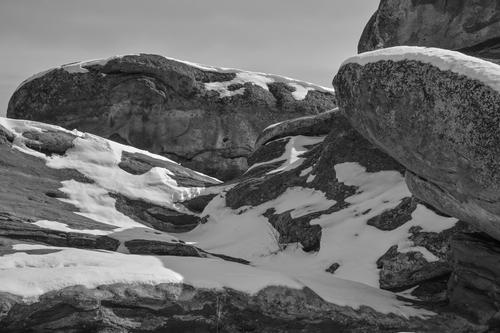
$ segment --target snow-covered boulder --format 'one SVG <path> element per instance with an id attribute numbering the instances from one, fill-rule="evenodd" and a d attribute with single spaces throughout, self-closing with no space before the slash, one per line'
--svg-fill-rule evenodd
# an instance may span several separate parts
<path id="1" fill-rule="evenodd" d="M 495 238 L 500 239 L 500 120 L 498 116 L 500 101 L 500 66 L 493 63 L 452 51 L 432 48 L 412 47 L 395 47 L 361 54 L 345 61 L 334 80 L 341 109 L 354 127 L 374 144 L 391 155 L 407 168 L 407 183 L 413 194 L 445 213 L 471 223 Z"/>
<path id="2" fill-rule="evenodd" d="M 413 302 L 409 291 L 401 294 L 380 289 L 381 277 L 376 261 L 395 245 L 400 253 L 419 253 L 423 265 L 441 263 L 440 249 L 412 237 L 416 228 L 430 240 L 453 227 L 458 220 L 439 215 L 421 204 L 404 205 L 410 194 L 404 182 L 401 166 L 361 137 L 338 112 L 332 112 L 329 121 L 335 130 L 327 136 L 311 132 L 310 120 L 303 123 L 309 134 L 279 137 L 264 144 L 258 150 L 271 149 L 239 180 L 223 184 L 212 178 L 185 168 L 166 158 L 85 133 L 29 121 L 0 119 L 0 282 L 0 331 L 98 331 L 142 332 L 155 331 L 189 332 L 194 328 L 205 332 L 287 332 L 295 330 L 310 332 L 382 332 L 405 331 L 428 332 L 478 332 L 481 328 L 453 314 L 440 315 L 429 303 Z M 394 210 L 406 212 L 395 228 L 378 229 L 376 221 L 395 215 Z M 425 276 L 410 286 L 428 285 Z M 178 216 L 190 216 L 199 220 L 187 222 Z"/>
<path id="3" fill-rule="evenodd" d="M 165 156 L 178 162 L 185 166 L 224 180 L 232 178 L 242 173 L 247 167 L 246 158 L 252 151 L 254 143 L 261 130 L 270 124 L 292 118 L 319 113 L 333 108 L 337 105 L 332 90 L 312 84 L 274 75 L 223 68 L 208 67 L 155 55 L 142 54 L 112 57 L 108 59 L 69 64 L 40 73 L 24 81 L 10 99 L 7 117 L 40 121 L 91 133 Z"/>
<path id="4" fill-rule="evenodd" d="M 354 130 L 338 110 L 316 116 L 287 121 L 272 127 L 272 139 L 261 145 L 249 158 L 250 168 L 233 187 L 225 191 L 225 205 L 235 211 L 237 218 L 243 221 L 263 218 L 275 231 L 277 250 L 289 247 L 295 248 L 298 244 L 302 251 L 319 255 L 316 271 L 327 271 L 342 278 L 363 280 L 370 276 L 374 285 L 397 292 L 411 288 L 414 292 L 427 301 L 442 300 L 446 295 L 446 284 L 451 272 L 449 245 L 451 236 L 466 229 L 454 219 L 441 214 L 412 196 L 404 183 L 404 168 L 389 156 L 379 150 Z M 321 127 L 316 127 L 317 132 L 313 131 L 314 118 L 330 125 L 330 133 L 326 136 Z M 312 263 L 308 263 L 311 274 L 314 270 Z M 266 137 L 267 128 L 260 137 Z M 304 126 L 301 134 L 300 123 Z M 358 261 L 366 257 L 366 262 Z"/>
<path id="5" fill-rule="evenodd" d="M 360 53 L 377 49 L 403 45 L 435 47 L 459 51 L 479 57 L 493 59 L 500 59 L 498 48 L 500 39 L 500 7 L 498 1 L 492 0 L 481 1 L 471 0 L 455 0 L 451 1 L 431 0 L 381 0 L 378 8 L 367 24 L 359 41 L 358 52 Z"/>

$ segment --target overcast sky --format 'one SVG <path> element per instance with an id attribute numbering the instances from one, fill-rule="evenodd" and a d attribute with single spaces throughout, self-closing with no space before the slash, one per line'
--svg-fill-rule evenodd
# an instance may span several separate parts
<path id="1" fill-rule="evenodd" d="M 4 114 L 9 98 L 19 83 L 33 74 L 64 63 L 130 53 L 154 53 L 209 65 L 238 68 L 280 74 L 328 86 L 342 60 L 354 54 L 362 29 L 378 5 L 378 0 L 133 0 L 0 0 L 0 114 Z"/>

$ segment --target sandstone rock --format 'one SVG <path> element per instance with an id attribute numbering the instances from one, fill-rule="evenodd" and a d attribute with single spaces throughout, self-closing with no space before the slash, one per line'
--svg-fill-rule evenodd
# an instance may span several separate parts
<path id="1" fill-rule="evenodd" d="M 377 61 L 357 63 L 358 57 L 348 61 L 340 70 L 334 80 L 341 109 L 355 128 L 373 143 L 396 159 L 408 169 L 407 184 L 414 195 L 445 213 L 474 224 L 492 236 L 500 239 L 500 170 L 498 106 L 500 102 L 500 95 L 492 86 L 494 81 L 482 82 L 480 73 L 495 73 L 496 65 L 448 51 L 434 49 L 416 48 L 399 48 L 390 50 L 396 58 L 389 56 L 378 57 L 379 54 L 389 54 L 387 49 L 368 54 Z M 442 55 L 441 62 L 437 61 L 435 66 L 429 52 Z M 453 71 L 441 70 L 455 64 Z M 466 73 L 462 70 L 468 70 L 469 77 L 455 72 Z"/>
<path id="2" fill-rule="evenodd" d="M 36 120 L 81 130 L 169 157 L 185 166 L 224 180 L 234 178 L 247 168 L 246 160 L 260 131 L 270 124 L 295 117 L 323 112 L 336 106 L 335 97 L 331 92 L 316 86 L 276 76 L 202 66 L 178 61 L 155 55 L 142 54 L 111 58 L 103 61 L 65 65 L 25 81 L 12 96 L 7 113 L 8 117 Z"/>
<path id="3" fill-rule="evenodd" d="M 498 2 L 493 0 L 482 1 L 466 0 L 443 1 L 439 0 L 381 0 L 378 9 L 369 21 L 364 30 L 358 45 L 358 52 L 364 52 L 376 49 L 402 45 L 410 45 L 436 47 L 453 50 L 458 50 L 465 53 L 485 58 L 500 59 L 498 48 L 500 41 L 500 7 Z"/>

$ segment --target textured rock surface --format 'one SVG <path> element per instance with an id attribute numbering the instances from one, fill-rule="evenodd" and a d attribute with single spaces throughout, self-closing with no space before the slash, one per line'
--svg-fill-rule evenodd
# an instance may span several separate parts
<path id="1" fill-rule="evenodd" d="M 387 290 L 399 291 L 430 282 L 436 279 L 442 278 L 446 281 L 453 269 L 451 247 L 452 237 L 473 231 L 465 222 L 459 222 L 453 227 L 438 233 L 434 232 L 423 232 L 420 227 L 411 227 L 409 231 L 411 235 L 409 238 L 415 247 L 425 248 L 430 254 L 430 258 L 417 251 L 411 251 L 399 252 L 397 244 L 393 246 L 377 261 L 377 265 L 380 270 L 380 287 Z M 441 284 L 441 290 L 434 290 L 440 294 L 446 292 L 446 284 Z M 431 296 L 427 294 L 427 299 Z"/>
<path id="2" fill-rule="evenodd" d="M 336 107 L 335 97 L 332 93 L 315 86 L 270 75 L 266 76 L 233 70 L 200 67 L 154 55 L 141 54 L 113 58 L 107 61 L 64 66 L 50 71 L 26 82 L 15 92 L 10 101 L 7 116 L 14 118 L 36 120 L 77 129 L 166 156 L 188 167 L 222 179 L 232 179 L 246 169 L 246 158 L 252 151 L 254 143 L 260 131 L 272 123 L 309 114 L 316 114 Z M 294 97 L 293 93 L 299 88 L 306 89 L 305 96 Z M 249 81 L 256 75 L 259 80 L 267 83 L 256 85 Z M 243 72 L 242 78 L 237 76 Z"/>
<path id="3" fill-rule="evenodd" d="M 270 141 L 288 136 L 303 135 L 316 136 L 328 134 L 331 130 L 331 127 L 336 120 L 335 113 L 339 111 L 335 109 L 327 111 L 315 116 L 309 116 L 291 119 L 270 126 L 264 129 L 259 136 L 255 144 L 255 150 L 257 150 L 263 145 Z"/>
<path id="4" fill-rule="evenodd" d="M 268 286 L 254 293 L 238 291 L 216 282 L 215 289 L 204 289 L 205 282 L 212 287 L 219 275 L 249 279 L 244 275 L 252 272 L 257 280 L 264 274 L 278 273 L 250 261 L 269 245 L 258 243 L 268 235 L 262 233 L 248 248 L 243 244 L 251 234 L 220 236 L 218 232 L 224 232 L 224 221 L 201 216 L 201 211 L 224 215 L 235 214 L 230 222 L 240 229 L 239 217 L 261 205 L 276 209 L 262 209 L 260 218 L 274 228 L 280 248 L 264 258 L 262 263 L 280 256 L 294 255 L 293 265 L 304 265 L 303 259 L 316 257 L 303 251 L 320 251 L 326 226 L 309 222 L 340 212 L 353 220 L 377 215 L 369 210 L 351 209 L 355 204 L 351 199 L 364 192 L 364 188 L 343 183 L 334 166 L 347 163 L 355 169 L 358 162 L 376 178 L 386 170 L 403 186 L 402 168 L 396 161 L 377 149 L 353 129 L 341 113 L 333 112 L 328 121 L 333 130 L 328 136 L 317 137 L 306 121 L 303 133 L 296 127 L 293 137 L 286 129 L 261 146 L 255 154 L 255 167 L 233 183 L 217 187 L 204 188 L 218 183 L 209 178 L 147 153 L 104 144 L 102 139 L 84 136 L 73 139 L 69 133 L 49 126 L 42 130 L 41 125 L 7 121 L 10 130 L 0 128 L 1 152 L 0 181 L 5 184 L 0 191 L 0 263 L 3 275 L 28 269 L 43 272 L 58 270 L 67 280 L 85 276 L 83 283 L 69 283 L 59 276 L 49 277 L 62 283 L 29 302 L 15 294 L 0 293 L 0 331 L 11 332 L 41 331 L 104 332 L 156 332 L 161 331 L 196 332 L 328 332 L 335 331 L 348 333 L 409 331 L 422 332 L 478 332 L 482 329 L 453 314 L 439 314 L 425 318 L 401 316 L 410 304 L 406 301 L 387 314 L 364 305 L 365 298 L 378 297 L 386 302 L 397 302 L 395 296 L 356 282 L 336 278 L 347 263 L 330 257 L 335 251 L 329 252 L 320 269 L 320 286 L 338 288 L 337 282 L 349 287 L 347 300 L 364 295 L 358 306 L 336 305 L 336 294 L 331 302 L 321 298 L 321 288 L 312 290 L 301 283 L 299 288 Z M 112 231 L 113 213 L 100 222 L 87 217 L 73 205 L 75 194 L 60 187 L 69 179 L 91 186 L 102 186 L 106 183 L 99 176 L 105 167 L 111 168 L 113 176 L 130 186 L 147 176 L 147 182 L 139 182 L 146 189 L 161 188 L 168 192 L 155 192 L 166 201 L 176 200 L 175 205 L 165 206 L 138 198 L 121 187 L 92 193 L 99 199 L 99 209 L 109 209 L 106 197 L 110 198 L 112 208 L 135 221 L 152 229 L 136 228 Z M 110 282 L 84 287 L 85 281 L 102 272 L 113 273 L 113 256 L 121 274 L 147 275 L 147 284 Z M 292 209 L 278 212 L 272 202 L 289 189 L 306 189 L 317 198 L 315 202 L 296 202 Z M 301 163 L 270 173 L 281 166 L 292 152 L 287 145 L 299 136 L 306 143 L 300 155 Z M 414 243 L 437 253 L 442 249 L 440 238 L 413 229 Z M 75 169 L 50 169 L 51 161 L 73 158 L 75 168 L 84 172 L 83 164 L 98 160 L 88 178 Z M 156 283 L 158 269 L 171 269 L 192 282 Z M 210 228 L 215 228 L 215 240 L 222 241 L 222 247 L 203 243 L 203 236 L 194 245 L 190 240 L 198 234 L 210 236 Z M 200 223 L 206 223 L 185 235 L 184 242 L 161 231 L 187 231 Z M 409 213 L 415 206 L 393 200 L 394 211 Z M 235 258 L 224 248 L 232 243 L 245 249 Z M 152 264 L 127 271 L 134 259 Z M 230 270 L 210 271 L 210 265 L 228 265 Z M 389 247 L 383 238 L 376 237 L 373 241 L 382 243 L 381 254 Z M 63 264 L 55 258 L 61 253 L 72 253 Z M 75 151 L 91 157 L 91 161 L 75 158 Z M 188 190 L 199 187 L 209 190 L 195 195 Z M 169 184 L 185 195 L 172 196 L 171 188 Z M 112 160 L 101 159 L 100 152 L 114 156 Z M 37 136 L 22 134 L 33 127 Z M 20 274 L 23 281 L 37 278 Z M 53 224 L 39 226 L 40 219 Z M 340 231 L 345 238 L 357 236 Z M 99 262 L 103 255 L 112 262 Z M 259 223 L 246 217 L 246 223 Z M 305 209 L 298 216 L 295 208 Z M 286 246 L 298 242 L 302 247 Z M 22 148 L 22 141 L 32 148 Z M 226 200 L 219 200 L 225 191 Z M 376 227 L 363 225 L 364 229 Z"/>
<path id="5" fill-rule="evenodd" d="M 478 1 L 474 0 L 455 0 L 451 1 L 433 0 L 381 0 L 378 9 L 366 25 L 358 45 L 358 52 L 364 52 L 376 49 L 402 45 L 410 45 L 436 47 L 461 51 L 465 53 L 485 58 L 500 59 L 500 53 L 498 49 L 500 42 L 500 2 L 493 0 Z"/>
<path id="6" fill-rule="evenodd" d="M 324 214 L 329 214 L 349 206 L 345 199 L 356 193 L 356 187 L 350 186 L 338 181 L 333 165 L 355 161 L 366 167 L 368 172 L 375 172 L 383 170 L 396 170 L 403 172 L 402 167 L 394 160 L 377 149 L 354 130 L 337 110 L 315 117 L 330 126 L 330 133 L 321 143 L 310 147 L 302 156 L 306 159 L 299 167 L 286 171 L 274 173 L 268 173 L 278 166 L 274 163 L 267 164 L 263 162 L 273 160 L 285 153 L 285 145 L 290 139 L 292 134 L 317 136 L 324 133 L 322 126 L 317 127 L 318 132 L 314 132 L 315 127 L 310 124 L 320 124 L 311 118 L 303 118 L 286 122 L 284 126 L 276 126 L 272 136 L 273 140 L 261 145 L 248 160 L 264 163 L 250 169 L 235 186 L 226 193 L 226 204 L 234 210 L 244 206 L 257 206 L 276 199 L 290 188 L 297 187 L 309 188 L 324 192 L 326 198 L 334 200 L 332 206 L 322 211 L 311 213 L 293 219 L 289 211 L 276 214 L 272 208 L 267 210 L 264 214 L 280 235 L 280 243 L 284 244 L 297 242 L 301 243 L 305 251 L 319 251 L 321 239 L 321 228 L 317 225 L 309 225 L 310 221 Z M 293 124 L 293 132 L 290 132 L 289 122 Z M 261 137 L 266 137 L 265 131 Z M 310 173 L 303 172 L 311 169 Z"/>
<path id="7" fill-rule="evenodd" d="M 327 303 L 308 289 L 296 290 L 280 287 L 269 287 L 252 296 L 228 288 L 220 291 L 215 290 L 194 288 L 188 285 L 161 284 L 156 286 L 115 284 L 92 289 L 76 286 L 45 294 L 36 303 L 22 305 L 21 300 L 12 295 L 1 295 L 3 310 L 8 313 L 0 323 L 0 329 L 5 332 L 47 331 L 56 332 L 171 332 L 258 332 L 342 332 L 351 333 L 372 332 L 377 333 L 407 330 L 417 330 L 422 332 L 441 331 L 448 328 L 437 320 L 432 320 L 428 322 L 415 318 L 412 322 L 408 322 L 394 315 L 380 315 L 365 307 L 357 311 Z M 456 332 L 464 332 L 470 328 L 465 322 L 458 319 L 455 325 Z"/>
<path id="8" fill-rule="evenodd" d="M 455 307 L 478 322 L 487 323 L 492 327 L 492 332 L 500 329 L 500 242 L 480 234 L 462 234 L 454 237 L 451 243 L 454 271 L 449 282 L 450 304 Z"/>
<path id="9" fill-rule="evenodd" d="M 445 213 L 474 224 L 492 236 L 500 239 L 500 167 L 498 106 L 500 102 L 500 94 L 481 82 L 447 71 L 443 71 L 429 64 L 415 61 L 404 60 L 400 61 L 382 61 L 361 65 L 350 63 L 343 66 L 334 80 L 341 109 L 355 128 L 372 142 L 395 158 L 408 168 L 407 182 L 413 194 Z"/>

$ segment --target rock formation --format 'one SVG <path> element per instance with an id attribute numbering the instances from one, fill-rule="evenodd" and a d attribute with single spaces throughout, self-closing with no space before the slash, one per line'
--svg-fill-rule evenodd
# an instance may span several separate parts
<path id="1" fill-rule="evenodd" d="M 403 45 L 437 47 L 445 49 L 456 50 L 479 57 L 499 60 L 500 56 L 498 49 L 500 41 L 500 2 L 492 0 L 481 1 L 469 0 L 455 0 L 451 1 L 431 0 L 381 0 L 378 9 L 371 18 L 365 28 L 358 45 L 358 52 L 360 53 L 377 49 Z"/>
<path id="2" fill-rule="evenodd" d="M 495 256 L 500 249 L 499 182 L 499 154 L 500 122 L 498 118 L 500 66 L 483 60 L 447 50 L 415 47 L 395 47 L 365 53 L 347 60 L 340 69 L 334 80 L 340 108 L 354 128 L 375 145 L 392 156 L 407 168 L 405 181 L 413 195 L 441 211 L 472 224 L 486 234 L 471 234 L 468 227 L 452 235 L 432 236 L 432 253 L 445 261 L 433 262 L 433 267 L 420 264 L 423 255 L 396 254 L 391 248 L 378 262 L 382 275 L 388 275 L 380 282 L 393 290 L 400 282 L 407 283 L 423 274 L 451 275 L 448 284 L 449 304 L 479 323 L 488 324 L 493 331 L 498 325 L 499 308 L 495 305 L 498 275 L 495 269 Z M 387 215 L 393 222 L 406 220 L 407 216 L 396 213 Z M 421 244 L 423 239 L 416 233 L 411 238 L 414 244 Z M 444 250 L 439 250 L 439 239 L 446 240 Z M 372 221 L 385 227 L 387 223 Z"/>
<path id="3" fill-rule="evenodd" d="M 388 332 L 399 331 L 480 332 L 483 327 L 435 306 L 447 300 L 446 285 L 440 282 L 450 275 L 449 238 L 457 232 L 458 220 L 437 214 L 410 195 L 405 185 L 401 165 L 375 147 L 356 132 L 337 110 L 316 117 L 302 118 L 274 126 L 271 135 L 264 131 L 259 148 L 249 157 L 251 168 L 236 180 L 225 184 L 185 168 L 166 158 L 87 134 L 34 122 L 0 119 L 0 183 L 0 269 L 0 331 L 145 332 L 163 330 L 213 332 L 287 332 L 294 330 L 321 332 Z M 419 256 L 419 266 L 397 270 L 406 255 Z M 384 291 L 378 288 L 403 290 L 415 286 L 412 299 Z M 409 274 L 413 275 L 411 282 L 392 288 L 387 283 L 406 280 Z M 382 261 L 380 273 L 375 268 L 376 261 Z M 323 123 L 331 126 L 328 135 Z"/>
<path id="4" fill-rule="evenodd" d="M 141 54 L 115 57 L 109 59 L 65 65 L 39 74 L 23 82 L 11 98 L 7 113 L 8 117 L 41 121 L 91 133 L 171 158 L 185 166 L 224 180 L 233 178 L 247 169 L 246 158 L 252 151 L 255 140 L 262 129 L 271 124 L 284 120 L 306 115 L 313 115 L 333 108 L 337 105 L 332 91 L 315 85 L 273 75 L 202 66 L 154 55 Z"/>
<path id="5" fill-rule="evenodd" d="M 464 56 L 457 52 L 413 47 L 398 47 L 365 54 L 347 61 L 335 77 L 334 84 L 338 90 L 339 104 L 353 126 L 372 142 L 395 158 L 408 169 L 407 178 L 410 189 L 415 195 L 443 212 L 474 224 L 495 238 L 500 239 L 500 204 L 499 133 L 498 107 L 500 100 L 495 79 L 500 71 L 500 66 L 476 58 Z"/>

